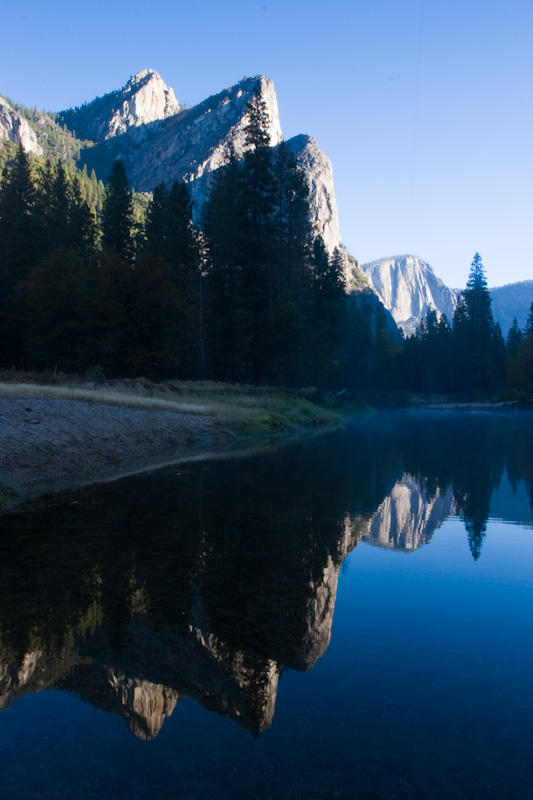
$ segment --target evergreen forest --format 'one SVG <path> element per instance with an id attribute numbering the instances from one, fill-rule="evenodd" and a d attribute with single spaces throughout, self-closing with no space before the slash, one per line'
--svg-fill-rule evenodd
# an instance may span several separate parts
<path id="1" fill-rule="evenodd" d="M 32 156 L 8 142 L 1 148 L 0 229 L 0 368 L 57 371 L 106 376 L 203 379 L 296 387 L 313 386 L 322 391 L 442 393 L 469 396 L 531 396 L 533 392 L 533 304 L 524 331 L 515 322 L 505 337 L 494 319 L 481 256 L 475 254 L 467 283 L 452 321 L 431 310 L 414 335 L 406 339 L 393 333 L 385 311 L 369 289 L 346 292 L 343 256 L 337 251 L 330 255 L 320 237 L 314 237 L 310 223 L 308 189 L 295 157 L 283 143 L 276 148 L 269 147 L 267 111 L 258 91 L 250 102 L 246 155 L 240 160 L 231 146 L 228 163 L 214 173 L 201 231 L 193 225 L 190 197 L 186 183 L 155 187 L 149 199 L 131 192 L 123 162 L 113 163 L 106 186 L 70 161 Z"/>

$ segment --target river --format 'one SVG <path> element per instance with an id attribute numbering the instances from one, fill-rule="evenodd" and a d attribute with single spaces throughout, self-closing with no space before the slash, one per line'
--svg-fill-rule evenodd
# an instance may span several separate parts
<path id="1" fill-rule="evenodd" d="M 181 464 L 64 496 L 50 505 L 0 520 L 0 778 L 2 800 L 54 798 L 307 799 L 350 798 L 529 798 L 532 784 L 531 721 L 533 714 L 533 418 L 517 414 L 402 412 L 359 417 L 342 428 L 255 453 Z"/>

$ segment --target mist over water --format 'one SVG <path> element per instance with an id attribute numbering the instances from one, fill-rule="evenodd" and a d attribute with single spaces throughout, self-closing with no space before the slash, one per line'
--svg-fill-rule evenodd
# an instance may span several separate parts
<path id="1" fill-rule="evenodd" d="M 186 464 L 92 489 L 51 507 L 1 519 L 0 542 L 0 746 L 2 751 L 4 797 L 255 798 L 406 798 L 527 797 L 532 776 L 529 756 L 531 693 L 533 582 L 533 427 L 529 416 L 399 414 L 363 417 L 339 430 L 251 456 Z"/>

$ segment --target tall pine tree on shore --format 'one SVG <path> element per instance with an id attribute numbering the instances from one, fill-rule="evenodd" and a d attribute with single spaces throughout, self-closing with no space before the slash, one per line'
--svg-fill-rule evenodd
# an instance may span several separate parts
<path id="1" fill-rule="evenodd" d="M 496 328 L 492 311 L 492 302 L 481 257 L 477 252 L 472 262 L 466 288 L 463 292 L 456 309 L 453 327 L 456 346 L 455 351 L 457 390 L 485 394 L 493 390 L 502 379 L 500 359 L 498 355 L 501 350 L 501 330 Z"/>

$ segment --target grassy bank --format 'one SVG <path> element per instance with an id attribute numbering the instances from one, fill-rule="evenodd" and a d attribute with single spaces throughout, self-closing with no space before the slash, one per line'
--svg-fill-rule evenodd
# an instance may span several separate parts
<path id="1" fill-rule="evenodd" d="M 58 399 L 138 409 L 174 411 L 181 414 L 209 415 L 237 437 L 245 438 L 278 434 L 304 428 L 333 424 L 341 419 L 339 414 L 322 403 L 313 402 L 305 396 L 305 391 L 290 391 L 277 388 L 207 382 L 168 381 L 156 384 L 142 378 L 134 380 L 124 379 L 96 382 L 85 379 L 20 373 L 3 373 L 0 377 L 0 396 Z"/>

